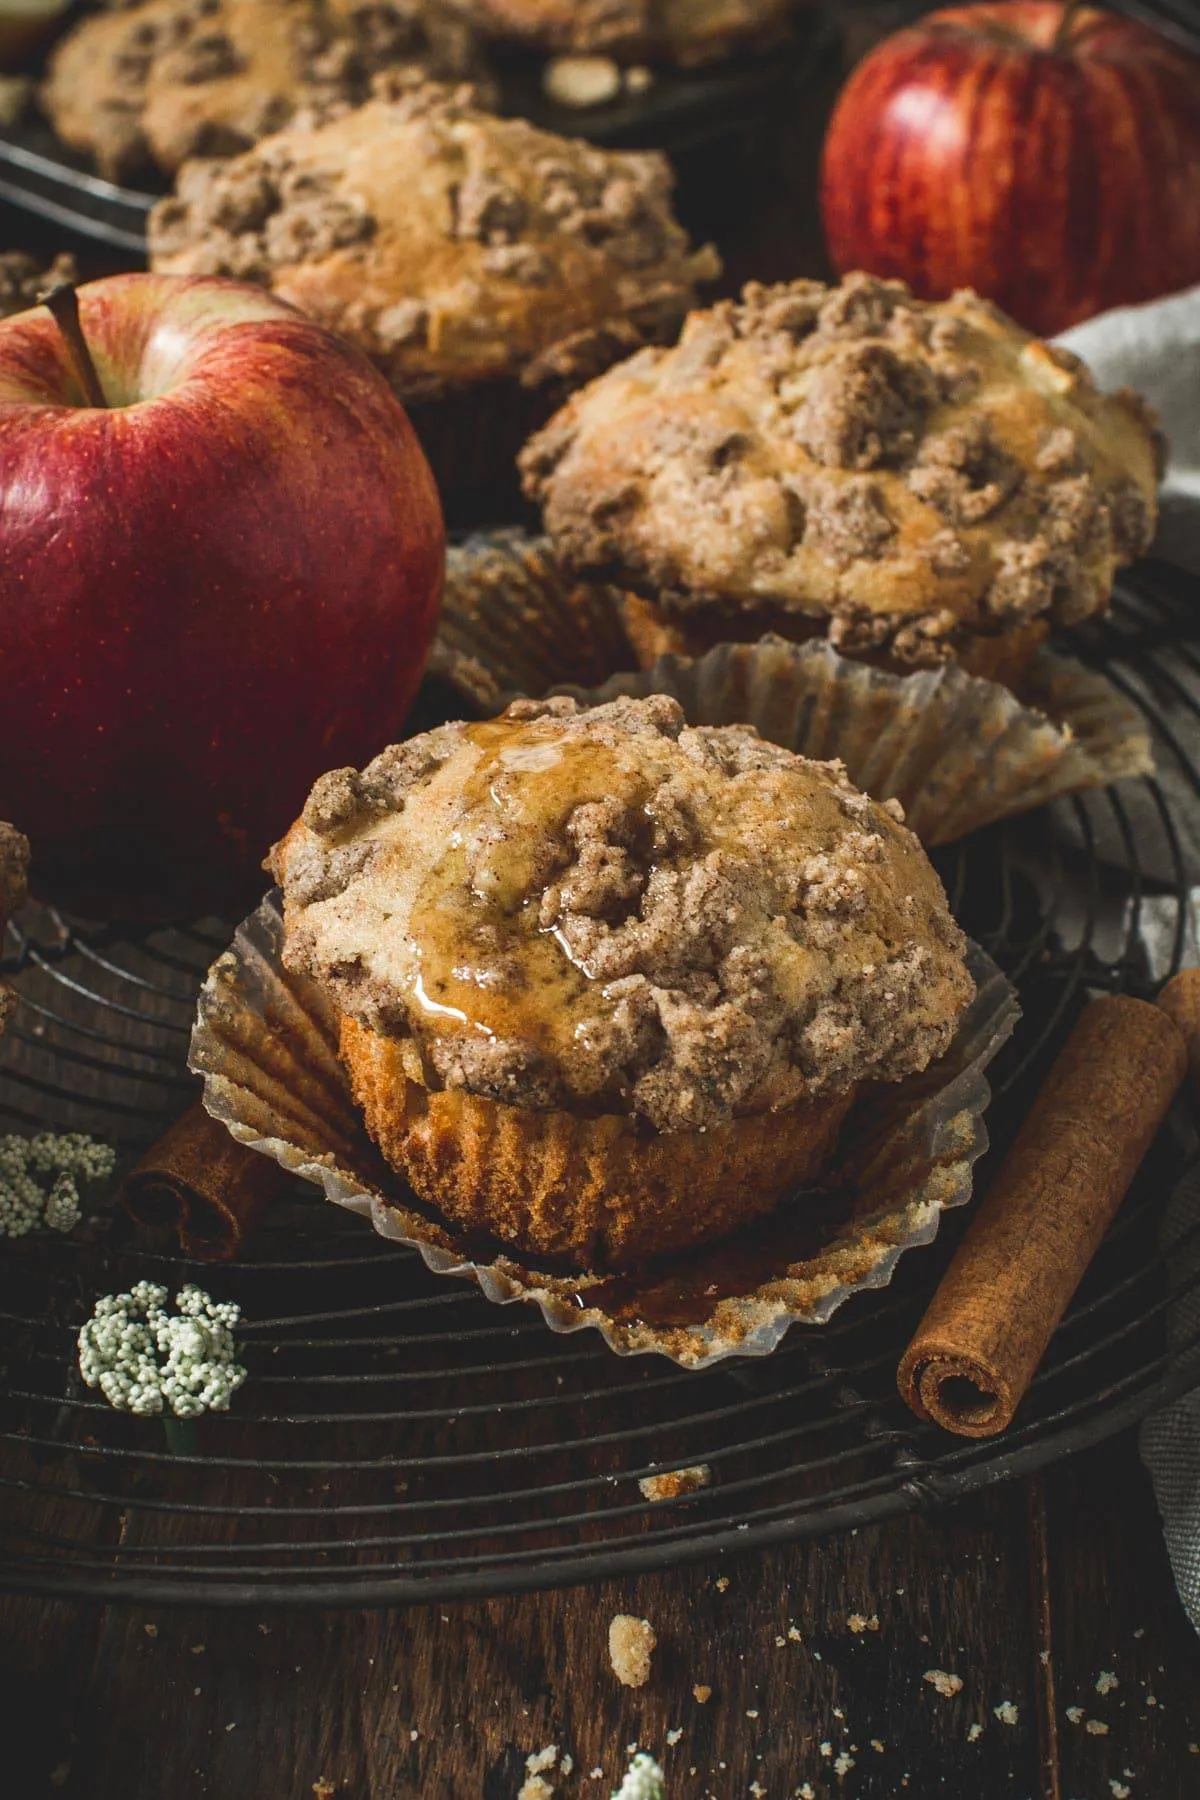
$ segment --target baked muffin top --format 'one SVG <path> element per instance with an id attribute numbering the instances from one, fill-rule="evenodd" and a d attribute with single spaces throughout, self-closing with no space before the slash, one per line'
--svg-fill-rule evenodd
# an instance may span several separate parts
<path id="1" fill-rule="evenodd" d="M 498 35 L 526 40 L 550 49 L 606 53 L 620 57 L 659 56 L 687 65 L 718 59 L 736 47 L 767 39 L 785 22 L 795 0 L 451 0 L 461 14 Z"/>
<path id="2" fill-rule="evenodd" d="M 694 300 L 696 284 L 720 270 L 715 251 L 693 252 L 671 209 L 672 174 L 658 153 L 609 152 L 479 110 L 468 91 L 381 78 L 374 101 L 322 126 L 295 125 L 228 164 L 192 163 L 180 174 L 177 197 L 160 203 L 149 220 L 152 267 L 172 273 L 220 273 L 261 282 L 372 354 L 400 394 L 412 398 L 492 377 L 518 376 L 529 386 L 554 377 L 584 379 L 639 344 L 673 330 Z"/>
<path id="3" fill-rule="evenodd" d="M 190 156 L 231 156 L 285 125 L 301 106 L 328 108 L 364 100 L 372 73 L 400 66 L 436 76 L 457 77 L 478 71 L 473 36 L 436 0 L 145 0 L 83 19 L 54 51 L 41 98 L 58 135 L 71 146 L 94 157 L 103 173 L 117 180 L 137 174 L 152 164 L 172 173 Z"/>
<path id="4" fill-rule="evenodd" d="M 527 446 L 522 463 L 526 492 L 544 506 L 546 527 L 567 562 L 676 608 L 771 605 L 828 619 L 831 640 L 848 650 L 885 649 L 897 660 L 922 661 L 973 634 L 998 632 L 1040 617 L 1071 623 L 1106 607 L 1116 568 L 1148 548 L 1155 524 L 1160 442 L 1145 405 L 1128 390 L 1104 397 L 1078 357 L 1035 339 L 969 291 L 941 304 L 915 300 L 905 285 L 858 274 L 832 289 L 813 282 L 747 287 L 742 298 L 690 316 L 676 347 L 638 353 L 578 393 Z"/>
<path id="5" fill-rule="evenodd" d="M 324 776 L 269 864 L 285 894 L 285 964 L 316 979 L 348 1015 L 409 1045 L 412 1078 L 528 1107 L 639 1113 L 661 1130 L 707 1128 L 808 1095 L 841 1093 L 862 1079 L 895 1081 L 941 1055 L 973 990 L 963 961 L 964 943 L 933 868 L 893 802 L 879 806 L 852 788 L 840 764 L 813 762 L 760 739 L 751 727 L 689 728 L 676 701 L 657 695 L 580 710 L 571 698 L 517 702 L 496 721 L 446 726 L 387 750 L 360 774 L 348 768 Z"/>

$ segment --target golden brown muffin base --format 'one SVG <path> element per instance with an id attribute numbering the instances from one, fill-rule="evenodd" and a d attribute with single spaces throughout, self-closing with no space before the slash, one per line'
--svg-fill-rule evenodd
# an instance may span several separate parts
<path id="1" fill-rule="evenodd" d="M 721 1235 L 773 1209 L 803 1184 L 815 1182 L 829 1158 L 855 1091 L 743 1118 L 707 1132 L 656 1133 L 633 1117 L 581 1115 L 508 1106 L 458 1089 L 433 1091 L 410 1079 L 405 1070 L 403 1040 L 383 1035 L 344 1015 L 338 1048 L 369 1133 L 389 1165 L 405 1176 L 417 1194 L 464 1232 L 481 1232 L 527 1254 L 561 1256 L 586 1269 L 620 1269 Z"/>
<path id="2" fill-rule="evenodd" d="M 670 653 L 692 657 L 701 656 L 721 643 L 752 643 L 771 633 L 799 644 L 826 636 L 827 618 L 806 615 L 767 605 L 730 611 L 714 607 L 682 615 L 636 594 L 627 591 L 621 595 L 621 619 L 642 669 L 650 669 L 660 656 Z M 992 637 L 970 636 L 955 647 L 954 659 L 968 673 L 1016 691 L 1050 632 L 1045 619 L 1036 619 Z M 942 659 L 932 653 L 928 663 L 901 662 L 882 653 L 842 651 L 855 659 L 903 676 L 921 667 L 936 667 Z"/>

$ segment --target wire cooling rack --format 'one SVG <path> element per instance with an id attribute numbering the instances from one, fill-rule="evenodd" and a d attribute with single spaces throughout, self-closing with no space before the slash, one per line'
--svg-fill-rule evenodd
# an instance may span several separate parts
<path id="1" fill-rule="evenodd" d="M 1061 1329 L 1012 1430 L 998 1443 L 961 1442 L 916 1422 L 895 1395 L 895 1366 L 963 1226 L 950 1215 L 936 1246 L 906 1255 L 890 1289 L 853 1300 L 823 1329 L 793 1328 L 775 1355 L 692 1374 L 656 1357 L 617 1359 L 591 1334 L 552 1336 L 533 1309 L 494 1307 L 302 1186 L 274 1209 L 236 1265 L 203 1268 L 106 1207 L 65 1240 L 47 1232 L 0 1247 L 0 1587 L 161 1603 L 390 1603 L 563 1584 L 732 1551 L 935 1505 L 1103 1438 L 1200 1380 L 1194 1342 L 1168 1332 L 1168 1275 L 1158 1244 L 1166 1198 L 1186 1163 L 1188 1130 L 1164 1131 Z M 1180 578 L 1147 564 L 1119 594 L 1111 621 L 1072 640 L 1074 651 L 1103 666 L 1157 725 L 1161 775 L 982 832 L 938 856 L 958 916 L 1017 982 L 1026 1014 L 994 1072 L 993 1140 L 1001 1146 L 1088 991 L 1154 992 L 1146 942 L 1158 945 L 1157 977 L 1177 966 L 1188 934 L 1187 887 L 1200 833 L 1200 625 Z M 131 937 L 34 910 L 10 934 L 6 964 L 24 998 L 13 1029 L 0 1044 L 0 1131 L 54 1125 L 103 1133 L 132 1155 L 183 1109 L 194 1089 L 183 1069 L 195 989 L 230 932 L 216 921 Z M 242 1356 L 251 1374 L 228 1415 L 201 1419 L 195 1455 L 170 1455 L 160 1422 L 115 1414 L 78 1380 L 73 1339 L 95 1296 L 147 1277 L 173 1287 L 191 1278 L 243 1306 Z M 639 1477 L 704 1462 L 712 1485 L 679 1502 L 647 1503 Z"/>

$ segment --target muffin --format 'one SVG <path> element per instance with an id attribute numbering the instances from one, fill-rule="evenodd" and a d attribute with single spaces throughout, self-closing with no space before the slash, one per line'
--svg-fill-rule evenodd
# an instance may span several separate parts
<path id="1" fill-rule="evenodd" d="M 172 175 L 189 156 L 231 156 L 286 125 L 300 107 L 334 108 L 364 100 L 372 74 L 399 66 L 446 78 L 479 72 L 471 32 L 440 5 L 421 0 L 144 0 L 82 19 L 53 54 L 41 102 L 61 140 L 93 158 L 104 175 L 117 180 L 141 176 L 155 167 Z"/>
<path id="2" fill-rule="evenodd" d="M 778 35 L 794 8 L 794 0 L 452 0 L 461 14 L 497 36 L 524 41 L 555 51 L 600 52 L 626 60 L 644 57 L 660 58 L 687 66 L 714 61 L 741 47 L 760 45 Z"/>
<path id="3" fill-rule="evenodd" d="M 2 950 L 8 920 L 24 903 L 27 893 L 27 878 L 29 863 L 29 845 L 24 836 L 8 823 L 0 821 L 0 950 Z M 4 1029 L 16 1005 L 16 995 L 6 984 L 0 981 L 0 1032 Z"/>
<path id="4" fill-rule="evenodd" d="M 573 570 L 615 583 L 630 594 L 627 622 L 644 662 L 670 648 L 693 655 L 723 640 L 750 641 L 771 630 L 797 640 L 826 635 L 835 647 L 901 672 L 956 658 L 968 670 L 1015 686 L 1052 624 L 1071 624 L 1106 609 L 1117 568 L 1145 551 L 1153 537 L 1162 446 L 1148 409 L 1130 390 L 1103 396 L 1077 356 L 1033 338 L 972 292 L 936 304 L 915 300 L 905 285 L 857 274 L 833 289 L 810 281 L 745 289 L 742 299 L 690 315 L 677 346 L 641 351 L 584 388 L 532 439 L 521 459 L 526 495 L 540 503 L 555 548 Z"/>
<path id="5" fill-rule="evenodd" d="M 893 803 L 879 806 L 853 789 L 839 764 L 814 763 L 762 740 L 749 727 L 689 728 L 677 702 L 656 695 L 582 710 L 570 698 L 517 702 L 495 721 L 447 725 L 386 751 L 360 774 L 346 768 L 323 777 L 269 865 L 284 891 L 284 965 L 315 981 L 340 1014 L 340 1051 L 368 1130 L 386 1160 L 457 1229 L 526 1254 L 566 1256 L 574 1268 L 618 1268 L 725 1233 L 820 1179 L 861 1084 L 898 1081 L 943 1055 L 974 989 L 939 880 Z"/>
<path id="6" fill-rule="evenodd" d="M 297 124 L 229 163 L 192 162 L 181 172 L 176 196 L 156 206 L 148 227 L 153 268 L 173 273 L 218 273 L 261 282 L 367 351 L 408 406 L 446 496 L 501 480 L 515 485 L 514 456 L 536 420 L 545 420 L 566 390 L 642 343 L 672 334 L 695 299 L 697 283 L 715 276 L 720 264 L 711 248 L 694 252 L 671 210 L 671 169 L 661 154 L 605 151 L 481 111 L 465 90 L 381 78 L 372 102 L 325 125 Z"/>

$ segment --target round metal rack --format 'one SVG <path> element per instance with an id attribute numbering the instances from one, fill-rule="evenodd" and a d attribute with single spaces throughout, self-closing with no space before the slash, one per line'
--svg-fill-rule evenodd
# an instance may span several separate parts
<path id="1" fill-rule="evenodd" d="M 1200 1277 L 1191 1239 L 1161 1250 L 1166 1199 L 1189 1165 L 1190 1127 L 1182 1115 L 1157 1143 L 1008 1434 L 998 1442 L 962 1442 L 915 1421 L 895 1394 L 895 1366 L 964 1225 L 949 1215 L 934 1247 L 906 1255 L 889 1290 L 855 1298 L 824 1329 L 793 1329 L 775 1355 L 691 1374 L 657 1357 L 616 1358 L 594 1335 L 553 1336 L 532 1309 L 495 1307 L 301 1186 L 274 1208 L 236 1264 L 203 1267 L 105 1204 L 67 1239 L 45 1232 L 2 1245 L 0 1272 L 0 1588 L 159 1602 L 381 1604 L 578 1582 L 850 1526 L 936 1504 L 1047 1462 L 1135 1421 L 1200 1380 L 1196 1338 L 1181 1332 L 1175 1304 Z M 1025 1017 L 993 1070 L 992 1143 L 1002 1149 L 1055 1049 L 1090 991 L 1149 993 L 1185 956 L 1191 928 L 1188 893 L 1200 855 L 1200 631 L 1186 580 L 1148 563 L 1119 592 L 1111 619 L 1072 638 L 1072 651 L 1106 670 L 1156 726 L 1160 775 L 1050 808 L 950 847 L 937 858 L 958 917 L 1018 984 Z M 83 1129 L 106 1136 L 131 1157 L 177 1116 L 195 1092 L 184 1065 L 194 996 L 204 970 L 230 936 L 218 921 L 132 935 L 32 908 L 10 932 L 4 965 L 24 1000 L 0 1053 L 0 1130 Z M 116 1414 L 79 1382 L 74 1337 L 94 1298 L 147 1277 L 174 1287 L 191 1278 L 242 1306 L 241 1355 L 251 1374 L 228 1414 L 201 1419 L 194 1455 L 171 1454 L 160 1421 Z M 703 1462 L 712 1484 L 676 1502 L 648 1503 L 638 1478 Z"/>

